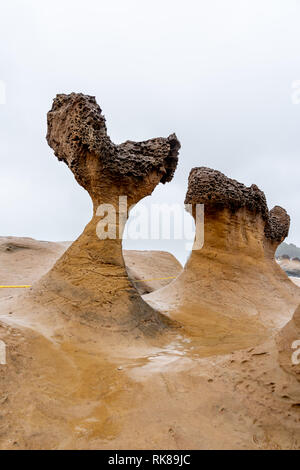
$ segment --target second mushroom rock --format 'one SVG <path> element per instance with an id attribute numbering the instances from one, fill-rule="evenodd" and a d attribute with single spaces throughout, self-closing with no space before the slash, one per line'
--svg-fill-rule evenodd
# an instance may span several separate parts
<path id="1" fill-rule="evenodd" d="M 168 314 L 195 334 L 206 338 L 209 344 L 227 343 L 229 350 L 243 346 L 242 341 L 243 336 L 250 336 L 245 340 L 247 345 L 258 341 L 260 333 L 281 327 L 288 321 L 300 300 L 300 291 L 288 278 L 275 261 L 274 256 L 277 247 L 288 235 L 290 220 L 285 210 L 277 206 L 269 212 L 264 193 L 255 185 L 247 187 L 217 171 L 203 167 L 191 169 L 185 203 L 191 205 L 194 217 L 196 204 L 204 204 L 204 245 L 200 250 L 196 243 L 182 273 L 167 286 L 144 297 L 150 305 Z"/>

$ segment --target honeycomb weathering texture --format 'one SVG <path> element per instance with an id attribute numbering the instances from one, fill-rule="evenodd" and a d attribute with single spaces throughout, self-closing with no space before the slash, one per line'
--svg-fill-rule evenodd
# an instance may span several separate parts
<path id="1" fill-rule="evenodd" d="M 227 177 L 217 170 L 202 167 L 191 170 L 185 203 L 191 205 L 187 210 L 193 214 L 196 222 L 196 236 L 191 254 L 182 272 L 174 281 L 163 288 L 149 294 L 144 297 L 153 308 L 164 312 L 195 334 L 196 330 L 208 338 L 214 337 L 217 344 L 221 344 L 224 352 L 227 346 L 243 342 L 243 347 L 250 346 L 256 340 L 260 341 L 267 332 L 283 326 L 300 301 L 300 290 L 289 279 L 275 261 L 275 252 L 278 245 L 288 234 L 290 219 L 285 210 L 277 206 L 269 212 L 265 195 L 255 184 L 249 187 Z M 204 204 L 204 225 L 201 218 L 197 218 L 196 204 Z M 226 345 L 222 343 L 226 336 Z"/>
<path id="2" fill-rule="evenodd" d="M 233 213 L 244 206 L 251 211 L 260 213 L 266 219 L 268 210 L 265 195 L 255 184 L 249 188 L 235 180 L 229 178 L 219 171 L 204 167 L 198 168 L 193 168 L 190 173 L 188 183 L 188 190 L 186 196 L 185 203 L 193 204 L 200 203 L 207 205 L 209 207 L 214 207 L 220 210 L 228 207 Z"/>
<path id="3" fill-rule="evenodd" d="M 275 206 L 269 213 L 269 218 L 265 230 L 266 237 L 270 239 L 280 243 L 288 236 L 290 225 L 290 217 L 286 211 L 286 210 L 279 206 Z"/>
<path id="4" fill-rule="evenodd" d="M 275 206 L 269 213 L 265 194 L 254 184 L 249 187 L 233 179 L 229 178 L 219 171 L 204 167 L 199 167 L 191 169 L 188 182 L 188 189 L 185 201 L 186 204 L 205 204 L 206 210 L 222 210 L 227 208 L 233 213 L 242 208 L 245 208 L 255 214 L 260 214 L 265 222 L 265 232 L 266 238 L 276 242 L 281 242 L 288 236 L 290 224 L 290 218 L 284 208 Z"/>
<path id="5" fill-rule="evenodd" d="M 59 160 L 63 160 L 71 169 L 80 183 L 85 186 L 85 179 L 80 168 L 82 160 L 88 152 L 98 157 L 101 164 L 101 170 L 122 177 L 132 177 L 142 178 L 154 171 L 161 175 L 160 181 L 164 183 L 172 180 L 178 161 L 178 152 L 180 145 L 175 133 L 166 138 L 156 138 L 142 142 L 127 141 L 119 145 L 115 145 L 107 134 L 105 119 L 95 97 L 82 94 L 72 93 L 68 95 L 59 93 L 54 100 L 52 108 L 48 113 L 47 120 L 48 126 L 47 139 L 48 143 L 53 149 Z"/>
<path id="6" fill-rule="evenodd" d="M 149 334 L 166 326 L 167 321 L 143 301 L 128 277 L 122 253 L 122 235 L 127 213 L 120 216 L 120 196 L 127 196 L 127 208 L 149 195 L 160 182 L 164 183 L 171 180 L 177 165 L 180 144 L 174 133 L 166 138 L 157 138 L 141 142 L 127 141 L 117 146 L 108 137 L 104 116 L 94 97 L 81 94 L 71 93 L 70 95 L 60 94 L 54 100 L 53 105 L 47 116 L 48 129 L 47 140 L 58 158 L 66 163 L 74 175 L 78 183 L 88 191 L 93 201 L 93 217 L 81 235 L 32 290 L 37 302 L 44 302 L 63 311 L 65 316 L 78 319 L 82 322 L 101 327 L 125 330 L 137 328 Z M 111 224 L 115 236 L 110 238 L 99 236 L 99 223 L 105 215 L 97 209 L 107 203 L 114 209 Z"/>

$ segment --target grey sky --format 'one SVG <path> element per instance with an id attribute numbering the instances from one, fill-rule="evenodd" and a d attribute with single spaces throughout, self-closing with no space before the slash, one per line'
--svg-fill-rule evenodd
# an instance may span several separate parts
<path id="1" fill-rule="evenodd" d="M 295 0 L 209 0 L 195 1 L 87 0 L 83 1 L 55 0 L 44 2 L 37 0 L 11 0 L 0 5 L 0 48 L 1 58 L 0 79 L 6 83 L 6 105 L 0 105 L 0 155 L 1 161 L 0 184 L 0 235 L 31 236 L 38 239 L 59 240 L 73 239 L 79 235 L 91 216 L 91 204 L 88 196 L 78 185 L 65 165 L 58 162 L 46 142 L 46 114 L 56 93 L 75 91 L 95 95 L 106 116 L 109 134 L 116 143 L 129 139 L 140 140 L 167 135 L 175 131 L 182 144 L 179 166 L 172 183 L 156 188 L 152 201 L 183 202 L 189 170 L 195 166 L 207 166 L 220 170 L 246 184 L 256 183 L 266 194 L 270 208 L 277 203 L 286 208 L 293 219 L 289 240 L 300 245 L 300 221 L 297 210 L 300 202 L 299 163 L 300 139 L 299 135 L 300 105 L 291 104 L 292 82 L 300 78 L 299 38 L 300 2 Z M 183 242 L 155 243 L 155 249 L 171 249 L 183 260 Z M 135 244 L 137 248 L 150 248 L 154 245 L 145 241 Z"/>

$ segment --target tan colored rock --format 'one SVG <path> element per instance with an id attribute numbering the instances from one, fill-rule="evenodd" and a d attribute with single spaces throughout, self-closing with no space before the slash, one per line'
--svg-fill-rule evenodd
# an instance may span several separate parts
<path id="1" fill-rule="evenodd" d="M 179 261 L 170 253 L 163 251 L 146 251 L 124 250 L 124 258 L 129 278 L 130 278 L 140 295 L 152 292 L 165 286 L 172 282 L 172 278 L 176 278 L 182 270 L 182 267 Z"/>
<path id="2" fill-rule="evenodd" d="M 299 312 L 277 337 L 273 334 L 287 321 L 298 292 L 274 261 L 274 249 L 287 232 L 289 220 L 285 211 L 277 207 L 269 215 L 263 194 L 254 186 L 247 188 L 213 170 L 192 171 L 187 201 L 195 205 L 198 201 L 206 203 L 205 245 L 203 250 L 194 250 L 183 273 L 171 284 L 151 295 L 161 301 L 160 307 L 181 323 L 182 329 L 164 329 L 161 335 L 120 334 L 121 323 L 126 331 L 140 325 L 140 309 L 135 322 L 129 309 L 140 305 L 129 297 L 129 291 L 125 289 L 123 311 L 117 300 L 122 293 L 120 278 L 128 286 L 124 265 L 119 263 L 120 247 L 113 244 L 106 254 L 101 242 L 98 253 L 98 241 L 88 226 L 84 234 L 66 253 L 50 273 L 27 296 L 0 299 L 0 340 L 6 344 L 7 364 L 0 367 L 0 449 L 300 449 L 299 406 L 299 383 L 295 372 L 285 358 L 291 353 L 290 344 L 299 333 Z M 23 253 L 32 242 L 13 243 L 10 239 L 0 253 L 1 259 Z M 61 156 L 70 163 L 80 181 L 89 187 L 86 178 L 64 146 Z M 162 319 L 153 320 L 153 309 L 146 312 L 150 325 L 161 325 Z M 88 171 L 94 198 L 98 195 L 93 179 L 98 172 Z M 109 319 L 109 308 L 103 305 L 103 297 L 111 301 L 114 309 Z M 65 115 L 57 129 L 64 128 L 67 119 Z M 103 286 L 103 296 L 98 293 L 99 283 Z"/>
<path id="3" fill-rule="evenodd" d="M 183 271 L 174 282 L 163 288 L 144 297 L 154 308 L 166 313 L 196 335 L 203 338 L 202 343 L 209 348 L 211 344 L 216 346 L 216 352 L 230 350 L 261 341 L 268 331 L 283 326 L 289 319 L 300 299 L 299 289 L 291 282 L 275 261 L 274 256 L 277 247 L 288 233 L 289 225 L 289 217 L 284 209 L 276 207 L 269 214 L 264 193 L 254 185 L 248 188 L 217 171 L 206 168 L 195 168 L 190 172 L 188 189 L 185 203 L 192 204 L 194 216 L 196 204 L 205 204 L 204 245 L 202 249 L 194 249 Z"/>
<path id="4" fill-rule="evenodd" d="M 164 183 L 171 180 L 177 165 L 179 142 L 174 133 L 167 138 L 158 138 L 142 142 L 127 141 L 119 145 L 115 145 L 108 136 L 103 114 L 94 97 L 72 93 L 68 95 L 57 95 L 48 114 L 48 125 L 47 140 L 58 158 L 66 163 L 74 175 L 78 183 L 88 191 L 93 201 L 93 217 L 82 234 L 63 255 L 53 268 L 34 289 L 34 294 L 38 300 L 56 305 L 69 317 L 76 316 L 83 322 L 111 328 L 122 329 L 138 327 L 143 330 L 151 331 L 164 325 L 163 318 L 143 301 L 128 278 L 122 254 L 122 234 L 128 212 L 121 213 L 119 196 L 126 196 L 128 208 L 150 194 L 160 182 Z M 101 240 L 97 234 L 100 218 L 97 211 L 102 207 L 102 217 L 105 213 L 104 203 L 115 209 L 116 219 L 111 221 L 110 228 L 117 238 Z"/>
<path id="5" fill-rule="evenodd" d="M 263 235 L 268 217 L 255 225 L 259 216 L 248 209 L 237 208 L 235 212 L 227 208 L 215 214 L 217 227 L 213 222 L 213 212 L 208 227 L 207 238 L 213 246 L 207 246 L 204 259 L 196 256 L 187 277 L 193 286 L 184 285 L 190 298 L 185 297 L 186 309 L 178 319 L 184 326 L 180 329 L 164 329 L 163 334 L 154 336 L 121 334 L 111 328 L 94 328 L 94 323 L 81 320 L 80 314 L 67 317 L 69 300 L 65 301 L 63 290 L 58 297 L 42 289 L 33 291 L 30 295 L 11 299 L 0 299 L 0 338 L 7 345 L 7 365 L 0 367 L 0 400 L 1 406 L 0 449 L 216 449 L 300 449 L 299 410 L 299 383 L 294 375 L 283 368 L 278 360 L 278 348 L 272 332 L 257 313 L 251 322 L 242 296 L 240 306 L 245 312 L 231 314 L 227 303 L 221 311 L 222 300 L 238 302 L 233 290 L 220 292 L 220 287 L 234 287 L 241 294 L 239 279 L 244 283 L 246 274 L 250 273 L 250 286 L 256 287 L 259 296 L 265 293 L 265 303 L 270 302 L 270 293 L 279 298 L 273 306 L 283 305 L 282 285 L 285 290 L 286 277 L 282 270 L 279 279 L 270 268 L 272 264 L 271 253 L 276 243 Z M 14 250 L 3 254 L 10 256 L 27 250 L 16 241 Z M 201 311 L 192 312 L 190 303 L 196 300 Z M 266 290 L 267 278 L 272 283 L 272 291 Z M 207 298 L 215 300 L 210 311 Z M 204 272 L 206 279 L 200 284 L 195 273 L 202 279 Z M 202 260 L 204 271 L 197 265 L 198 259 Z M 215 299 L 207 295 L 214 288 Z M 225 250 L 229 250 L 230 257 L 226 257 Z"/>

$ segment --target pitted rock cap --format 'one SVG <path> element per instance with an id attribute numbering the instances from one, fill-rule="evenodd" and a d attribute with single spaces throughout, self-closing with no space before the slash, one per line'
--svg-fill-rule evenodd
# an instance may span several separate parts
<path id="1" fill-rule="evenodd" d="M 227 208 L 234 212 L 245 206 L 249 211 L 261 214 L 265 220 L 268 216 L 268 209 L 265 194 L 255 185 L 248 187 L 237 181 L 229 178 L 219 171 L 204 167 L 198 167 L 191 170 L 188 181 L 188 189 L 185 200 L 185 204 L 203 204 L 217 210 L 222 210 Z"/>
<path id="2" fill-rule="evenodd" d="M 52 108 L 48 113 L 47 118 L 48 129 L 47 136 L 48 143 L 58 158 L 66 163 L 75 174 L 81 160 L 88 152 L 97 156 L 101 161 L 102 168 L 120 176 L 127 176 L 142 178 L 154 170 L 161 174 L 161 182 L 164 183 L 172 180 L 178 161 L 178 152 L 181 147 L 175 133 L 166 138 L 161 137 L 141 142 L 127 141 L 119 145 L 113 143 L 107 133 L 105 118 L 94 96 L 85 95 L 81 93 L 71 93 L 70 95 L 58 94 L 54 100 Z"/>
<path id="3" fill-rule="evenodd" d="M 189 176 L 188 184 L 188 188 L 185 200 L 185 204 L 205 204 L 206 210 L 211 210 L 216 211 L 226 209 L 230 209 L 233 214 L 241 208 L 245 208 L 251 212 L 256 214 L 260 214 L 265 222 L 265 237 L 271 241 L 280 243 L 288 236 L 290 224 L 290 217 L 282 207 L 276 205 L 269 213 L 265 194 L 254 184 L 248 187 L 237 181 L 229 178 L 219 171 L 204 167 L 198 167 L 192 169 Z"/>

